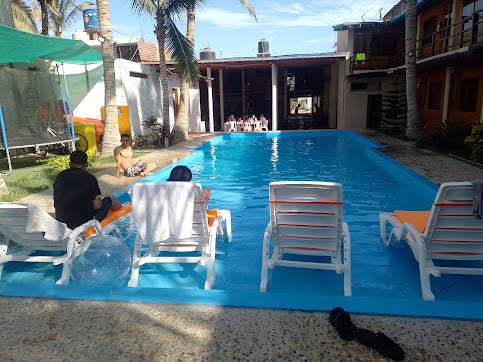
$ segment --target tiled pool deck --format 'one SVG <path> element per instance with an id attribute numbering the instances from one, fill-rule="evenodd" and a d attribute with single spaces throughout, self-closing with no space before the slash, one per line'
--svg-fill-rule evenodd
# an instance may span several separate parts
<path id="1" fill-rule="evenodd" d="M 102 360 L 130 361 L 137 360 L 218 360 L 241 360 L 378 361 L 385 360 L 380 354 L 357 343 L 342 341 L 328 321 L 328 313 L 249 308 L 128 302 L 79 301 L 32 298 L 2 298 L 0 300 L 0 328 L 2 337 L 1 360 L 97 361 Z M 407 361 L 480 361 L 483 355 L 481 340 L 483 322 L 450 319 L 397 317 L 362 314 L 351 314 L 356 326 L 386 333 L 404 348 Z M 386 154 L 437 184 L 447 181 L 464 181 L 483 178 L 483 170 L 447 157 L 416 149 L 409 143 L 366 131 L 364 135 L 378 142 L 387 144 Z M 163 167 L 187 155 L 188 150 L 217 135 L 206 135 L 165 150 L 153 152 L 144 158 Z M 122 188 L 138 179 L 114 178 L 114 168 L 97 173 L 102 192 L 108 193 Z M 49 212 L 53 212 L 52 189 L 22 200 L 39 204 Z"/>

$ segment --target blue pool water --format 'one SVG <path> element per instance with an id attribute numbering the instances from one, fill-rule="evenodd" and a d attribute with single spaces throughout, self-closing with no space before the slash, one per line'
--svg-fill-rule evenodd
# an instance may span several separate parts
<path id="1" fill-rule="evenodd" d="M 203 266 L 183 265 L 147 265 L 142 267 L 137 288 L 109 288 L 53 285 L 60 274 L 60 268 L 45 264 L 7 263 L 0 284 L 0 294 L 46 296 L 63 298 L 132 300 L 324 310 L 342 306 L 353 312 L 360 312 L 469 318 L 483 318 L 483 276 L 445 276 L 430 279 L 436 302 L 424 302 L 421 297 L 418 266 L 408 246 L 403 243 L 387 249 L 379 238 L 378 214 L 396 209 L 423 210 L 430 208 L 438 187 L 377 151 L 378 145 L 352 132 L 346 131 L 323 131 L 252 134 L 227 134 L 201 146 L 193 155 L 178 162 L 192 168 L 193 180 L 212 188 L 210 208 L 230 208 L 232 216 L 233 241 L 228 243 L 218 240 L 214 287 L 211 291 L 203 290 L 205 271 Z M 269 273 L 268 293 L 259 293 L 263 233 L 269 220 L 268 197 L 269 182 L 283 180 L 315 180 L 341 183 L 343 188 L 344 219 L 349 225 L 352 244 L 352 297 L 343 297 L 343 277 L 332 272 L 278 267 Z M 141 180 L 145 182 L 166 180 L 173 165 Z M 122 202 L 129 199 L 125 189 L 117 194 Z M 126 242 L 132 250 L 133 237 Z"/>

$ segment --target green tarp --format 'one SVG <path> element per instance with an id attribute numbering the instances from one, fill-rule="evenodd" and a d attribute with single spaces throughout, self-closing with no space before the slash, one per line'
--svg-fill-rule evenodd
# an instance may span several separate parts
<path id="1" fill-rule="evenodd" d="M 56 38 L 24 32 L 8 27 L 0 25 L 0 64 L 4 63 L 25 62 L 30 63 L 34 62 L 36 58 L 40 58 L 58 62 L 77 64 L 86 64 L 102 62 L 102 56 L 100 52 L 90 47 L 81 40 L 73 40 L 60 38 Z"/>

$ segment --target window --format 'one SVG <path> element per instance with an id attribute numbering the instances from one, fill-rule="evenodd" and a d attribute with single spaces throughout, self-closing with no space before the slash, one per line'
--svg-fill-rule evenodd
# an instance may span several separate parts
<path id="1" fill-rule="evenodd" d="M 426 21 L 423 26 L 423 32 L 422 45 L 432 44 L 433 40 L 433 35 L 437 30 L 437 17 L 435 16 Z"/>
<path id="2" fill-rule="evenodd" d="M 483 10 L 483 0 L 465 0 L 463 3 L 462 16 L 464 21 L 463 22 L 463 30 L 470 30 L 473 24 L 473 14 L 479 12 Z M 480 15 L 480 20 L 481 18 L 481 13 Z"/>
<path id="3" fill-rule="evenodd" d="M 147 79 L 148 77 L 148 75 L 142 73 L 130 71 L 130 73 L 129 71 L 131 77 L 141 78 L 143 79 Z"/>
<path id="4" fill-rule="evenodd" d="M 433 82 L 435 83 L 430 83 L 429 87 L 428 104 L 428 109 L 433 110 L 440 110 L 441 108 L 442 86 L 442 82 Z"/>
<path id="5" fill-rule="evenodd" d="M 387 56 L 396 55 L 397 51 L 397 34 L 376 34 L 372 36 L 372 55 L 377 56 Z"/>
<path id="6" fill-rule="evenodd" d="M 479 78 L 463 78 L 461 81 L 461 90 L 460 95 L 459 110 L 462 111 L 472 112 L 476 112 L 477 106 L 478 94 Z"/>
<path id="7" fill-rule="evenodd" d="M 381 83 L 379 82 L 352 82 L 351 85 L 351 91 L 359 91 L 364 90 L 368 91 L 379 90 L 381 89 Z"/>
<path id="8" fill-rule="evenodd" d="M 366 33 L 356 32 L 354 34 L 354 54 L 361 53 L 365 53 L 366 51 Z"/>

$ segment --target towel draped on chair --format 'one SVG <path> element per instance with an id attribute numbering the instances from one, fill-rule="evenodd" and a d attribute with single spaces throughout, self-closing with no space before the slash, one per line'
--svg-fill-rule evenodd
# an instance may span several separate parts
<path id="1" fill-rule="evenodd" d="M 139 232 L 143 240 L 149 240 L 152 242 L 159 242 L 167 239 L 171 236 L 181 239 L 191 237 L 192 231 L 195 186 L 196 184 L 188 182 L 174 182 L 154 183 L 138 183 L 130 191 L 133 202 L 133 216 Z M 150 205 L 150 215 L 146 213 L 148 202 Z"/>
<path id="2" fill-rule="evenodd" d="M 483 215 L 483 180 L 475 180 L 470 182 L 473 184 L 474 191 L 473 204 L 473 214 L 475 218 L 481 219 Z"/>
<path id="3" fill-rule="evenodd" d="M 66 224 L 60 222 L 55 219 L 39 206 L 34 204 L 28 203 L 19 203 L 19 204 L 27 206 L 28 214 L 28 222 L 26 228 L 26 232 L 31 233 L 35 233 L 37 232 L 44 233 L 44 237 L 48 240 L 60 240 L 64 239 L 68 237 L 71 231 Z"/>

